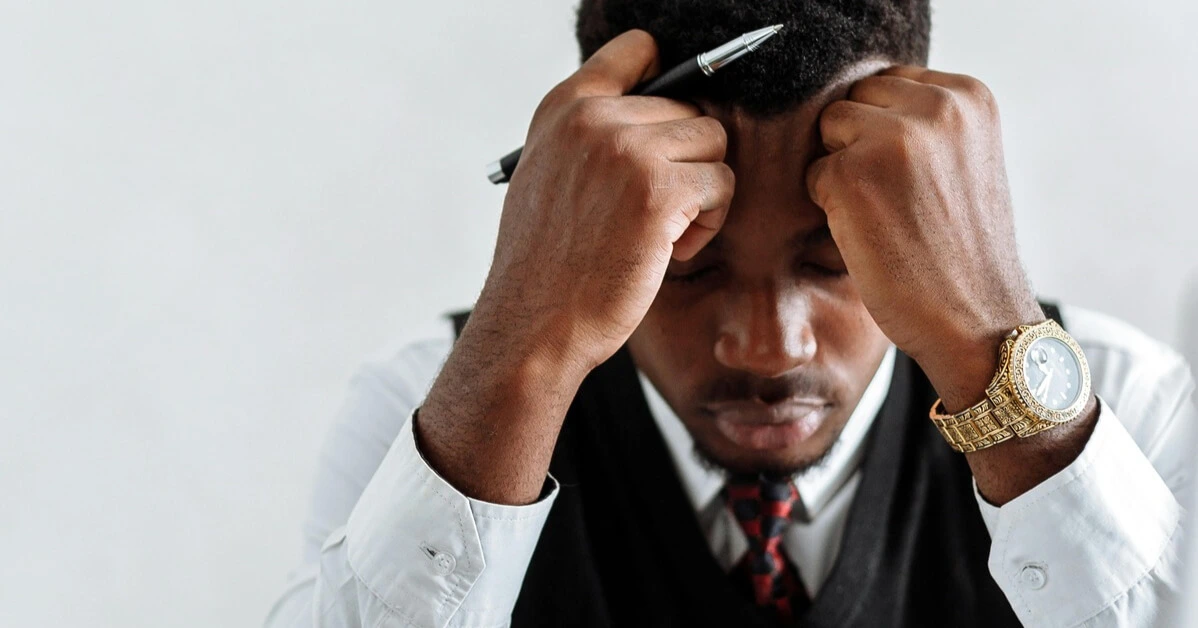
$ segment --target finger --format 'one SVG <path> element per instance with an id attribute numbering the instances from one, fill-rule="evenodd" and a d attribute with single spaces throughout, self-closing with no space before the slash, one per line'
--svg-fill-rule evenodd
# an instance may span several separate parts
<path id="1" fill-rule="evenodd" d="M 641 125 L 649 125 L 684 119 L 701 117 L 702 113 L 698 107 L 692 104 L 663 97 L 641 96 L 621 96 L 617 97 L 605 97 L 616 101 L 613 109 L 617 111 L 620 121 L 630 124 Z"/>
<path id="2" fill-rule="evenodd" d="M 874 75 L 857 81 L 851 88 L 847 98 L 851 101 L 882 108 L 891 108 L 920 97 L 922 84 L 909 78 L 891 75 Z"/>
<path id="3" fill-rule="evenodd" d="M 567 82 L 573 84 L 579 96 L 616 96 L 626 94 L 636 86 L 659 72 L 657 45 L 653 37 L 644 30 L 634 29 L 623 33 L 610 41 L 592 55 Z"/>
<path id="4" fill-rule="evenodd" d="M 735 177 L 730 167 L 723 163 L 689 163 L 676 166 L 678 180 L 686 182 L 692 186 L 690 194 L 684 195 L 677 209 L 682 214 L 671 222 L 677 227 L 670 237 L 674 245 L 672 257 L 680 261 L 686 261 L 698 253 L 722 228 L 731 203 L 735 186 Z"/>
<path id="5" fill-rule="evenodd" d="M 712 117 L 696 117 L 684 119 L 677 119 L 639 127 L 635 133 L 645 136 L 644 142 L 652 146 L 656 153 L 673 162 L 723 162 L 726 153 L 727 135 L 722 124 Z"/>
<path id="6" fill-rule="evenodd" d="M 827 212 L 829 207 L 830 191 L 833 185 L 832 178 L 832 166 L 842 158 L 843 153 L 835 153 L 815 160 L 809 164 L 806 173 L 807 190 L 812 202 Z"/>
<path id="7" fill-rule="evenodd" d="M 880 108 L 847 100 L 839 100 L 831 103 L 821 112 L 819 123 L 821 140 L 826 150 L 833 153 L 843 149 L 855 142 L 860 136 L 869 118 L 880 112 Z"/>
<path id="8" fill-rule="evenodd" d="M 893 66 L 880 72 L 878 76 L 891 76 L 908 79 L 916 82 L 950 88 L 959 87 L 975 80 L 971 76 L 942 72 L 916 66 Z"/>
<path id="9" fill-rule="evenodd" d="M 695 257 L 715 236 L 719 232 L 718 228 L 712 229 L 706 226 L 695 223 L 690 226 L 674 243 L 671 257 L 680 262 L 685 262 Z"/>
<path id="10" fill-rule="evenodd" d="M 912 103 L 920 103 L 926 107 L 944 107 L 948 102 L 956 101 L 957 97 L 963 96 L 976 103 L 984 103 L 991 107 L 995 106 L 994 95 L 982 81 L 967 75 L 942 72 L 911 66 L 897 66 L 884 70 L 882 75 L 908 80 L 913 83 L 908 92 Z"/>

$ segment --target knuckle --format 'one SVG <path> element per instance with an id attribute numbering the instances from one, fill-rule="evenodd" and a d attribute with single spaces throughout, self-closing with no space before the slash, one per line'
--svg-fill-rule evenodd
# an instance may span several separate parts
<path id="1" fill-rule="evenodd" d="M 628 31 L 627 37 L 634 39 L 637 46 L 645 48 L 646 53 L 658 54 L 658 49 L 656 39 L 647 31 L 642 29 L 636 28 Z"/>
<path id="2" fill-rule="evenodd" d="M 861 161 L 861 155 L 869 152 L 867 151 L 842 151 L 831 158 L 831 171 L 836 179 L 843 178 L 851 175 L 855 175 Z"/>
<path id="3" fill-rule="evenodd" d="M 707 168 L 697 166 L 691 167 L 680 167 L 676 164 L 660 166 L 656 171 L 656 175 L 654 179 L 654 188 L 667 210 L 683 201 L 688 203 L 693 199 L 704 198 L 716 184 L 715 177 Z"/>
<path id="4" fill-rule="evenodd" d="M 827 185 L 842 178 L 846 167 L 845 163 L 848 155 L 848 151 L 842 151 L 828 158 L 825 166 L 822 170 L 820 180 L 821 184 Z"/>
<path id="5" fill-rule="evenodd" d="M 543 119 L 550 115 L 554 111 L 560 107 L 561 97 L 557 90 L 559 89 L 555 87 L 543 97 L 534 110 L 532 118 L 534 121 Z"/>
<path id="6" fill-rule="evenodd" d="M 972 77 L 965 77 L 964 82 L 964 89 L 970 96 L 972 100 L 989 110 L 993 110 L 997 108 L 997 104 L 994 94 L 986 84 L 979 80 Z"/>
<path id="7" fill-rule="evenodd" d="M 704 128 L 704 133 L 710 137 L 719 149 L 721 159 L 725 156 L 727 147 L 728 139 L 727 131 L 723 125 L 713 117 L 708 116 L 696 119 Z"/>
<path id="8" fill-rule="evenodd" d="M 638 179 L 639 183 L 637 190 L 640 203 L 650 215 L 657 216 L 667 213 L 675 195 L 677 186 L 676 175 L 663 169 L 650 167 L 646 169 L 643 176 Z"/>
<path id="9" fill-rule="evenodd" d="M 621 126 L 612 131 L 606 144 L 610 156 L 619 159 L 636 158 L 640 153 L 640 141 L 633 127 L 625 126 Z"/>
<path id="10" fill-rule="evenodd" d="M 716 119 L 709 117 L 698 117 L 686 119 L 680 119 L 662 127 L 660 134 L 653 139 L 663 144 L 660 150 L 656 150 L 654 154 L 663 154 L 666 150 L 668 144 L 688 144 L 701 147 L 705 158 L 714 161 L 722 161 L 726 155 L 728 138 L 726 130 Z"/>
<path id="11" fill-rule="evenodd" d="M 678 175 L 674 168 L 670 168 L 666 162 L 644 162 L 639 165 L 641 175 L 640 179 L 646 194 L 651 195 L 658 195 L 665 194 L 677 187 L 678 183 Z"/>
<path id="12" fill-rule="evenodd" d="M 919 152 L 920 140 L 916 130 L 908 126 L 903 128 L 892 136 L 893 140 L 889 147 L 890 151 L 889 158 L 894 163 L 905 163 L 909 161 Z M 879 156 L 878 160 L 884 162 L 888 160 L 887 157 L 883 157 Z"/>
<path id="13" fill-rule="evenodd" d="M 951 117 L 956 110 L 957 104 L 955 95 L 950 89 L 937 85 L 928 85 L 929 98 L 932 108 L 933 115 L 939 118 L 946 118 Z"/>
<path id="14" fill-rule="evenodd" d="M 819 122 L 821 133 L 827 133 L 836 127 L 843 124 L 852 118 L 854 110 L 852 105 L 849 101 L 839 100 L 828 105 L 820 115 Z"/>
<path id="15" fill-rule="evenodd" d="M 955 82 L 958 87 L 963 91 L 972 95 L 980 95 L 988 90 L 984 83 L 978 79 L 974 77 L 966 75 L 957 75 Z"/>
<path id="16" fill-rule="evenodd" d="M 826 106 L 821 116 L 821 121 L 836 122 L 848 118 L 852 109 L 851 103 L 846 100 L 836 100 Z"/>
<path id="17" fill-rule="evenodd" d="M 713 193 L 717 187 L 717 175 L 715 169 L 709 168 L 701 168 L 696 171 L 693 177 L 693 184 L 700 196 L 704 198 Z"/>
<path id="18" fill-rule="evenodd" d="M 560 82 L 551 89 L 540 102 L 537 108 L 538 113 L 550 111 L 567 105 L 582 98 L 577 80 L 572 77 Z"/>
<path id="19" fill-rule="evenodd" d="M 585 137 L 602 124 L 607 115 L 606 108 L 601 98 L 583 98 L 572 101 L 564 122 L 566 131 L 575 137 Z"/>
<path id="20" fill-rule="evenodd" d="M 734 192 L 736 181 L 736 175 L 732 168 L 726 163 L 721 162 L 717 164 L 717 170 L 720 176 L 723 190 L 730 196 Z"/>
<path id="21" fill-rule="evenodd" d="M 575 101 L 571 112 L 581 121 L 589 125 L 596 125 L 608 116 L 610 112 L 610 107 L 608 106 L 607 99 L 599 97 L 591 97 L 587 98 L 581 98 Z"/>
<path id="22" fill-rule="evenodd" d="M 968 112 L 972 111 L 974 107 L 970 96 L 960 90 L 947 88 L 939 86 L 933 86 L 931 104 L 931 118 L 935 123 L 956 126 L 968 117 Z"/>
<path id="23" fill-rule="evenodd" d="M 714 171 L 715 182 L 714 183 L 714 195 L 721 206 L 729 206 L 735 192 L 736 178 L 734 172 L 726 164 L 720 163 Z"/>
<path id="24" fill-rule="evenodd" d="M 878 78 L 874 76 L 868 76 L 857 81 L 851 85 L 847 95 L 847 100 L 859 101 L 869 89 L 873 87 L 877 82 Z"/>
<path id="25" fill-rule="evenodd" d="M 702 135 L 702 129 L 694 122 L 690 120 L 679 120 L 672 124 L 664 127 L 664 135 L 667 139 L 679 142 L 692 142 Z"/>
<path id="26" fill-rule="evenodd" d="M 829 175 L 829 165 L 826 161 L 822 161 L 817 167 L 811 168 L 807 171 L 806 180 L 807 193 L 816 204 L 822 205 L 825 195 L 826 180 Z"/>

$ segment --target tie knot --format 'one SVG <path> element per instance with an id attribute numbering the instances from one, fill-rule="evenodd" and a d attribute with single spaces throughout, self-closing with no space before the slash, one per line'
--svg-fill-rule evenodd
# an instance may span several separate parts
<path id="1" fill-rule="evenodd" d="M 788 477 L 780 477 L 763 474 L 739 474 L 730 476 L 725 486 L 725 497 L 729 507 L 753 546 L 778 537 L 784 529 L 799 496 L 797 490 Z"/>

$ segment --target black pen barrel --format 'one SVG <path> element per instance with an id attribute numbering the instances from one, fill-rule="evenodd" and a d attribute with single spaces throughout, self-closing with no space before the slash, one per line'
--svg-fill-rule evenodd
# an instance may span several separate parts
<path id="1" fill-rule="evenodd" d="M 497 184 L 507 182 L 512 175 L 518 163 L 523 150 L 523 146 L 506 155 L 499 160 L 497 174 L 502 173 L 502 178 L 497 178 L 493 174 L 490 181 Z"/>
<path id="2" fill-rule="evenodd" d="M 657 96 L 676 96 L 680 89 L 685 89 L 690 82 L 703 75 L 697 56 L 681 63 L 630 92 L 630 95 Z"/>

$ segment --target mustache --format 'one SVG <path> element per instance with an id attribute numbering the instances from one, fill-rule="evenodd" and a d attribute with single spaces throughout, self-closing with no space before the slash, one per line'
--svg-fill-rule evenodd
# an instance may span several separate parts
<path id="1" fill-rule="evenodd" d="M 766 404 L 772 404 L 794 397 L 817 397 L 825 399 L 834 404 L 840 404 L 840 387 L 834 377 L 827 373 L 814 370 L 801 370 L 779 378 L 765 379 L 759 378 L 747 373 L 734 373 L 711 381 L 700 388 L 700 398 L 704 403 L 737 402 L 758 400 Z"/>

